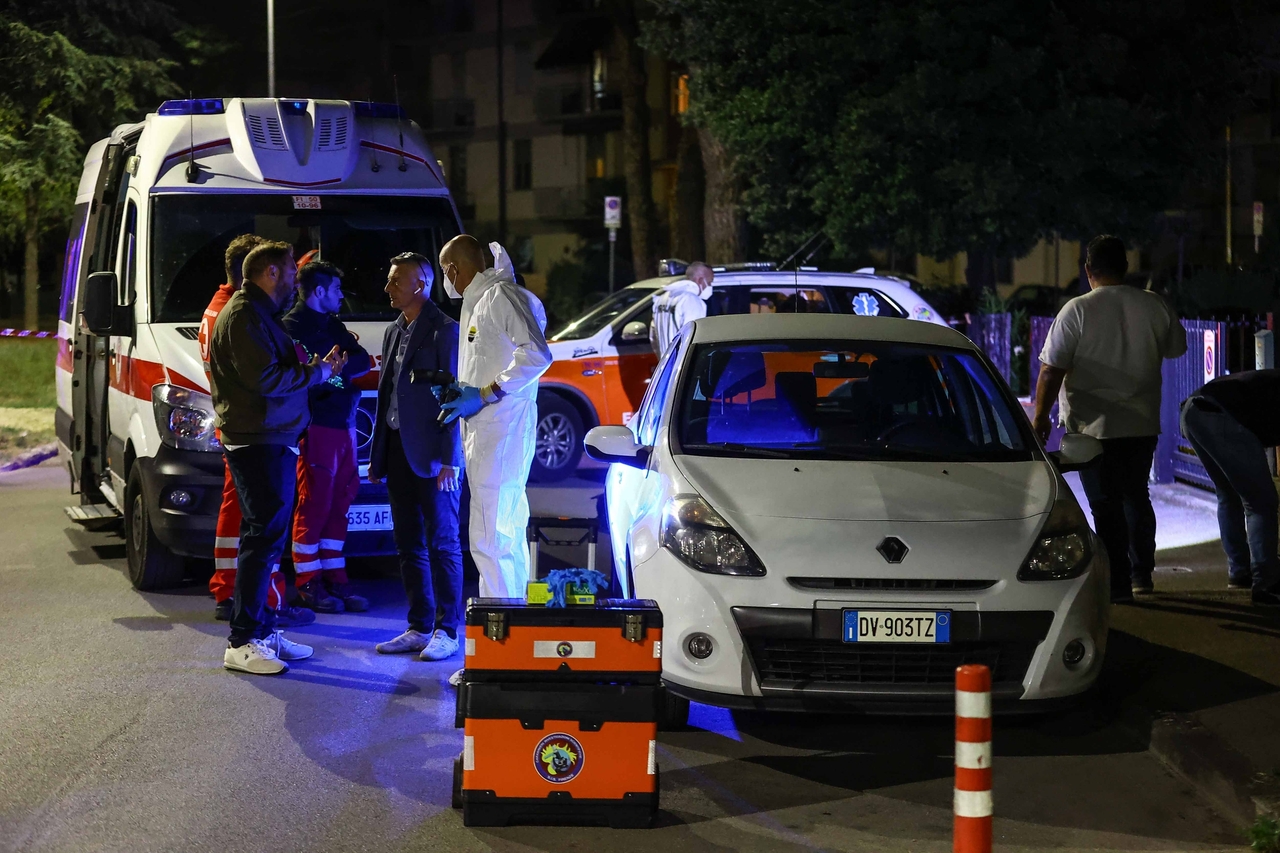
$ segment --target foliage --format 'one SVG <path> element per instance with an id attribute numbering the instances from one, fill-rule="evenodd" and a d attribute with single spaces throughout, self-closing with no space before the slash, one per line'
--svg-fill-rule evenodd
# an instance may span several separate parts
<path id="1" fill-rule="evenodd" d="M 650 45 L 693 68 L 693 119 L 708 126 L 730 147 L 748 187 L 743 202 L 775 253 L 821 228 L 844 254 L 867 246 L 896 246 L 941 258 L 962 251 L 1017 257 L 1052 230 L 1071 237 L 1106 231 L 1129 237 L 1143 232 L 1152 216 L 1167 207 L 1196 168 L 1208 168 L 1234 93 L 1247 90 L 1249 37 L 1242 22 L 1255 0 L 1207 0 L 1197 3 L 1156 0 L 970 0 L 756 0 L 654 0 L 664 18 L 647 32 Z"/>
<path id="2" fill-rule="evenodd" d="M 1280 822 L 1272 818 L 1266 817 L 1259 817 L 1252 826 L 1247 829 L 1246 836 L 1250 843 L 1250 849 L 1256 853 L 1280 853 Z"/>
<path id="3" fill-rule="evenodd" d="M 588 303 L 589 297 L 586 281 L 586 270 L 584 265 L 575 261 L 562 260 L 554 264 L 547 273 L 546 294 L 545 306 L 548 316 L 548 330 L 558 329 L 577 316 Z"/>
<path id="4" fill-rule="evenodd" d="M 1180 285 L 1172 281 L 1166 284 L 1166 295 L 1180 315 L 1190 317 L 1237 313 L 1257 314 L 1271 310 L 1277 291 L 1277 278 L 1274 271 L 1259 271 L 1202 269 L 1188 275 Z"/>

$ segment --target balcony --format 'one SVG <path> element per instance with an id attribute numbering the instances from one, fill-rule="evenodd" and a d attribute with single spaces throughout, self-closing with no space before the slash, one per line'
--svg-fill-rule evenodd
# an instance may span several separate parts
<path id="1" fill-rule="evenodd" d="M 588 96 L 581 85 L 540 87 L 535 93 L 535 113 L 538 121 L 545 123 L 563 123 L 563 134 L 572 135 L 608 132 L 622 127 L 621 97 L 618 93 L 607 92 L 601 99 Z"/>

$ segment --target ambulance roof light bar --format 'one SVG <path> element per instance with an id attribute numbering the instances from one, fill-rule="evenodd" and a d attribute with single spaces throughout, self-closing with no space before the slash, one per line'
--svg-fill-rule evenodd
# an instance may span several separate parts
<path id="1" fill-rule="evenodd" d="M 195 99 L 167 100 L 163 102 L 157 111 L 160 116 L 168 116 L 218 115 L 225 113 L 224 99 L 219 98 L 212 99 Z"/>

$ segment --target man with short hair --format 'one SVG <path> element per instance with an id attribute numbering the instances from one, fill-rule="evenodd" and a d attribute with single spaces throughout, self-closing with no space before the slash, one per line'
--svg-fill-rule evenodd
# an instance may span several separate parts
<path id="1" fill-rule="evenodd" d="M 209 589 L 215 600 L 215 620 L 227 621 L 231 620 L 241 517 L 239 500 L 231 473 L 224 460 L 224 483 L 221 503 L 215 529 L 214 572 L 209 581 Z M 245 234 L 232 239 L 224 255 L 226 282 L 218 288 L 203 314 L 197 338 L 207 381 L 211 382 L 209 347 L 214 324 L 233 294 L 239 290 L 243 281 L 242 269 L 245 258 L 254 247 L 267 241 L 255 234 Z M 314 614 L 305 609 L 288 605 L 285 596 L 284 579 L 277 564 L 272 567 L 272 582 L 268 596 L 268 607 L 275 611 L 277 626 L 296 627 L 314 622 Z"/>
<path id="2" fill-rule="evenodd" d="M 325 261 L 310 261 L 298 270 L 298 284 L 302 298 L 283 318 L 284 327 L 309 358 L 315 353 L 326 353 L 336 346 L 348 358 L 343 371 L 308 389 L 310 423 L 299 444 L 297 470 L 298 498 L 293 523 L 292 550 L 298 594 L 305 607 L 318 612 L 367 611 L 369 601 L 350 590 L 343 553 L 347 531 L 347 512 L 360 489 L 355 437 L 355 417 L 361 394 L 353 380 L 371 370 L 372 359 L 336 315 L 342 309 L 342 270 Z"/>
<path id="3" fill-rule="evenodd" d="M 669 350 L 680 331 L 688 324 L 707 315 L 707 301 L 711 298 L 714 271 L 704 262 L 694 262 L 687 267 L 684 279 L 665 286 L 653 300 L 653 313 L 650 329 L 650 342 L 659 359 Z"/>
<path id="4" fill-rule="evenodd" d="M 1080 472 L 1097 533 L 1106 547 L 1111 569 L 1112 601 L 1125 601 L 1153 590 L 1156 521 L 1148 490 L 1148 478 L 1160 429 L 1161 361 L 1183 355 L 1187 349 L 1186 333 L 1171 307 L 1157 294 L 1123 285 L 1128 266 L 1125 247 L 1120 239 L 1103 234 L 1089 243 L 1085 270 L 1092 291 L 1069 301 L 1056 317 L 1042 351 L 1033 428 L 1043 443 L 1051 430 L 1050 410 L 1061 389 L 1060 418 L 1067 431 L 1100 438 L 1104 451 L 1099 463 Z"/>
<path id="5" fill-rule="evenodd" d="M 385 290 L 393 308 L 402 312 L 384 332 L 377 416 L 369 462 L 369 476 L 372 481 L 386 480 L 401 576 L 408 601 L 408 628 L 395 638 L 375 645 L 381 654 L 412 653 L 427 661 L 445 660 L 457 654 L 462 620 L 462 591 L 463 579 L 459 516 L 463 452 L 459 423 L 439 424 L 440 406 L 428 381 L 413 381 L 412 371 L 457 371 L 458 325 L 428 299 L 435 276 L 429 259 L 417 253 L 405 253 L 392 259 Z"/>
<path id="6" fill-rule="evenodd" d="M 209 347 L 212 398 L 226 462 L 236 484 L 242 516 L 230 634 L 223 665 L 230 670 L 266 675 L 288 670 L 284 661 L 308 658 L 314 649 L 287 640 L 275 625 L 274 613 L 266 607 L 272 566 L 278 562 L 288 530 L 294 494 L 298 440 L 309 421 L 307 389 L 342 371 L 346 359 L 336 346 L 322 359 L 317 355 L 304 364 L 278 316 L 293 302 L 297 270 L 289 243 L 265 242 L 253 249 L 244 260 L 244 286 L 232 296 L 214 324 Z"/>

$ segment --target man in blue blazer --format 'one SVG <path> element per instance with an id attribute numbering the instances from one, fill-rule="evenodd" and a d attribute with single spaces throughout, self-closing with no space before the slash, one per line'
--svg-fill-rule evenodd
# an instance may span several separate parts
<path id="1" fill-rule="evenodd" d="M 384 332 L 377 412 L 368 473 L 374 482 L 386 480 L 393 522 L 393 534 L 408 602 L 408 629 L 398 637 L 375 646 L 380 654 L 417 653 L 422 660 L 443 660 L 457 655 L 462 614 L 462 562 L 459 532 L 459 506 L 463 451 L 458 421 L 443 426 L 436 422 L 441 408 L 431 390 L 433 382 L 411 382 L 411 370 L 457 371 L 459 327 L 428 298 L 435 275 L 430 260 L 416 253 L 405 253 L 392 259 L 385 290 L 393 307 L 402 313 Z M 437 625 L 437 610 L 443 614 Z"/>

